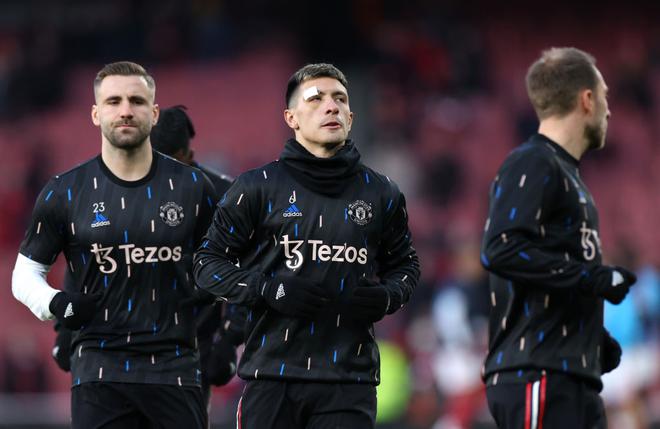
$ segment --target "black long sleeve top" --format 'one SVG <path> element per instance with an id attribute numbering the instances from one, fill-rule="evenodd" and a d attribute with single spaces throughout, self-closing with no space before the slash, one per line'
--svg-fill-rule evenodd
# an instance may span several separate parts
<path id="1" fill-rule="evenodd" d="M 598 232 L 598 216 L 593 199 L 579 175 L 579 162 L 561 147 L 544 136 L 537 134 L 511 153 L 501 167 L 491 189 L 489 214 L 484 233 L 481 258 L 483 266 L 490 272 L 491 310 L 489 332 L 489 349 L 485 364 L 484 378 L 496 384 L 502 372 L 522 378 L 528 372 L 559 371 L 584 378 L 600 386 L 600 345 L 603 326 L 603 300 L 583 292 L 592 268 L 601 264 L 601 250 Z"/>
<path id="2" fill-rule="evenodd" d="M 372 325 L 358 322 L 352 318 L 346 302 L 360 276 L 376 276 L 387 289 L 393 302 L 391 313 L 407 302 L 418 280 L 419 266 L 408 229 L 404 198 L 395 184 L 386 177 L 357 162 L 359 155 L 351 143 L 342 153 L 354 154 L 340 181 L 343 185 L 330 195 L 304 185 L 290 174 L 291 165 L 282 159 L 241 175 L 218 205 L 212 224 L 194 260 L 194 274 L 198 285 L 230 302 L 249 306 L 246 331 L 246 347 L 239 366 L 239 377 L 246 379 L 264 379 L 318 381 L 377 384 L 379 380 L 379 356 Z M 285 316 L 266 306 L 259 291 L 265 277 L 286 273 L 311 279 L 321 283 L 331 297 L 331 301 L 312 321 Z M 289 141 L 286 146 L 301 151 L 298 143 Z"/>

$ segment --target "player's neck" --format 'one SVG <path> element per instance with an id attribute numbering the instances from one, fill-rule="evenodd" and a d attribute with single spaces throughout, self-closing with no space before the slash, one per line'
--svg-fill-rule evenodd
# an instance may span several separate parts
<path id="1" fill-rule="evenodd" d="M 149 140 L 139 147 L 132 150 L 127 150 L 114 147 L 110 143 L 103 141 L 101 155 L 104 163 L 112 173 L 120 179 L 127 181 L 136 181 L 142 179 L 149 173 L 153 159 L 152 147 Z"/>
<path id="2" fill-rule="evenodd" d="M 341 143 L 335 144 L 323 144 L 306 141 L 306 140 L 299 137 L 295 138 L 307 151 L 313 155 L 318 158 L 329 158 L 333 156 L 345 145 L 345 141 Z"/>
<path id="3" fill-rule="evenodd" d="M 576 123 L 575 118 L 569 116 L 561 118 L 547 118 L 541 121 L 538 132 L 544 135 L 562 147 L 575 159 L 580 160 L 586 151 L 586 144 L 583 127 Z"/>

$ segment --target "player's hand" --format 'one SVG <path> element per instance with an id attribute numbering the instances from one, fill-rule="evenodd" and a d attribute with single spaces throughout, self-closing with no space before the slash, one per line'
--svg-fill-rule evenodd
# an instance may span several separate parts
<path id="1" fill-rule="evenodd" d="M 206 377 L 210 384 L 220 386 L 227 384 L 236 373 L 237 363 L 237 352 L 236 347 L 228 338 L 223 336 L 220 340 L 212 345 L 206 368 L 204 368 Z"/>
<path id="2" fill-rule="evenodd" d="M 66 372 L 70 372 L 70 366 L 72 331 L 60 326 L 57 332 L 54 346 L 52 350 L 52 356 L 59 368 Z"/>
<path id="3" fill-rule="evenodd" d="M 601 345 L 601 370 L 602 374 L 612 371 L 619 366 L 621 360 L 622 350 L 620 345 L 617 340 L 612 337 L 606 329 L 603 330 Z"/>
<path id="4" fill-rule="evenodd" d="M 598 266 L 590 274 L 591 281 L 587 285 L 593 287 L 593 291 L 596 295 L 604 298 L 613 304 L 617 304 L 621 303 L 629 291 L 630 287 L 635 284 L 637 279 L 634 273 L 624 268 L 616 266 Z"/>
<path id="5" fill-rule="evenodd" d="M 260 293 L 267 305 L 279 312 L 289 316 L 307 319 L 313 319 L 319 310 L 325 306 L 329 301 L 329 296 L 319 283 L 297 276 L 283 275 L 279 275 L 272 278 L 267 277 L 261 286 Z"/>
<path id="6" fill-rule="evenodd" d="M 391 300 L 387 289 L 379 283 L 365 277 L 361 277 L 357 286 L 348 300 L 351 316 L 356 320 L 368 323 L 376 322 L 382 319 L 386 314 L 389 308 Z"/>
<path id="7" fill-rule="evenodd" d="M 59 292 L 54 296 L 49 305 L 49 309 L 62 325 L 65 328 L 72 330 L 77 330 L 92 320 L 93 317 L 97 311 L 97 302 L 101 299 L 101 294 L 87 294 L 63 292 Z"/>

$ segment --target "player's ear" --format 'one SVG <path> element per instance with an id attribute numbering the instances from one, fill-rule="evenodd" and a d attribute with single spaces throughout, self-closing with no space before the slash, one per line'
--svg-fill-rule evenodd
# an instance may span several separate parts
<path id="1" fill-rule="evenodd" d="M 157 121 L 158 122 L 160 111 L 159 105 L 158 104 L 154 104 L 153 107 L 153 115 L 152 126 L 156 125 Z"/>
<path id="2" fill-rule="evenodd" d="M 590 89 L 586 89 L 579 93 L 579 105 L 582 111 L 587 115 L 593 113 L 595 106 L 595 96 L 594 92 Z"/>
<path id="3" fill-rule="evenodd" d="M 299 126 L 294 114 L 293 110 L 289 109 L 285 109 L 284 112 L 284 119 L 286 123 L 291 129 L 295 130 L 299 129 Z"/>
<path id="4" fill-rule="evenodd" d="M 96 104 L 92 105 L 91 114 L 92 121 L 96 126 L 100 126 L 100 121 L 98 117 L 98 108 Z"/>

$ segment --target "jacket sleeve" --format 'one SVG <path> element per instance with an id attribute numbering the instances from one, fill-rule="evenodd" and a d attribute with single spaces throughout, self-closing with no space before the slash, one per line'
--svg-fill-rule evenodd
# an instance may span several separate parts
<path id="1" fill-rule="evenodd" d="M 193 271 L 195 280 L 198 286 L 232 304 L 253 305 L 259 298 L 258 290 L 264 277 L 262 273 L 241 268 L 237 264 L 241 256 L 250 249 L 253 231 L 258 223 L 259 215 L 258 210 L 260 205 L 258 192 L 241 175 L 226 193 L 218 204 L 211 224 L 195 255 Z"/>
<path id="2" fill-rule="evenodd" d="M 514 151 L 504 163 L 491 188 L 489 214 L 482 243 L 481 262 L 485 269 L 497 275 L 517 283 L 547 288 L 560 289 L 578 287 L 588 274 L 586 265 L 573 260 L 566 260 L 563 252 L 555 249 L 548 249 L 544 242 L 545 228 L 542 221 L 553 209 L 553 204 L 561 197 L 558 191 L 563 182 L 563 177 L 557 165 L 549 158 L 540 153 L 529 150 Z"/>
<path id="3" fill-rule="evenodd" d="M 52 265 L 63 248 L 66 228 L 66 212 L 61 195 L 61 181 L 57 177 L 50 180 L 37 198 L 30 222 L 21 245 L 12 277 L 12 291 L 15 298 L 24 304 L 41 320 L 48 320 L 54 317 L 49 309 L 50 300 L 60 291 L 51 287 L 47 281 L 47 275 Z"/>
<path id="4" fill-rule="evenodd" d="M 244 342 L 245 331 L 247 322 L 247 315 L 248 311 L 247 307 L 241 305 L 225 304 L 225 311 L 222 326 L 222 335 L 229 338 L 231 343 L 237 346 Z"/>
<path id="5" fill-rule="evenodd" d="M 36 201 L 30 222 L 19 250 L 21 254 L 32 260 L 48 266 L 52 265 L 64 247 L 66 232 L 71 227 L 66 220 L 66 192 L 60 178 L 56 177 L 51 179 L 41 192 Z M 61 195 L 64 191 L 65 196 Z"/>
<path id="6" fill-rule="evenodd" d="M 381 284 L 388 290 L 390 297 L 390 304 L 387 313 L 392 314 L 409 301 L 410 297 L 418 282 L 420 274 L 419 260 L 415 250 L 412 246 L 412 238 L 409 230 L 405 199 L 403 195 L 394 184 L 391 185 L 391 197 L 386 201 L 384 211 L 385 217 L 383 235 L 377 256 L 378 268 L 378 274 Z"/>

